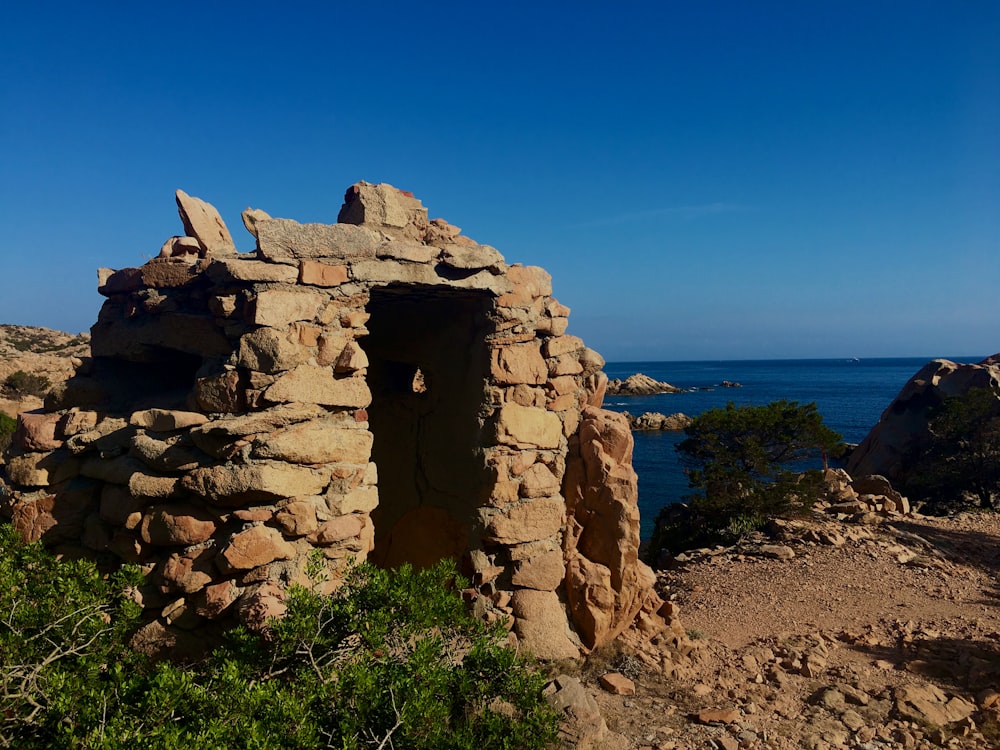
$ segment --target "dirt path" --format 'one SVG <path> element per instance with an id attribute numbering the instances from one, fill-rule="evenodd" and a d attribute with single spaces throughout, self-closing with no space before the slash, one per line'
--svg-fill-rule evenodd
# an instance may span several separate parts
<path id="1" fill-rule="evenodd" d="M 696 644 L 686 676 L 672 679 L 642 671 L 622 654 L 594 657 L 581 678 L 591 688 L 620 747 L 669 749 L 702 748 L 1000 748 L 1000 515 L 966 513 L 952 519 L 898 517 L 873 526 L 821 520 L 785 525 L 771 539 L 759 538 L 735 548 L 700 552 L 659 578 L 662 595 L 680 605 L 681 620 Z M 596 686 L 599 674 L 617 668 L 631 673 L 638 687 L 634 696 L 612 695 Z M 719 709 L 715 715 L 697 715 L 705 709 Z"/>

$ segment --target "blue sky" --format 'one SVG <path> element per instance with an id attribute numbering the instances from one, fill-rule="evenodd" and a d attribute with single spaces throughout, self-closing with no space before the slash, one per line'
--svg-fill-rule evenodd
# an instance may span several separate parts
<path id="1" fill-rule="evenodd" d="M 515 261 L 544 266 L 553 274 L 555 297 L 572 308 L 570 329 L 611 360 L 987 355 L 1000 346 L 1000 2 L 811 2 L 289 3 L 12 3 L 0 28 L 0 321 L 85 331 L 97 318 L 96 267 L 138 266 L 181 228 L 172 199 L 176 187 L 216 204 L 243 251 L 254 246 L 238 216 L 247 205 L 301 221 L 334 222 L 346 187 L 361 178 L 412 190 L 430 210 Z"/>

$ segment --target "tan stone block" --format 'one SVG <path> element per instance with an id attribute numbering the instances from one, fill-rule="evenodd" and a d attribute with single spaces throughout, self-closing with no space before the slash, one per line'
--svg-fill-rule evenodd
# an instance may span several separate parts
<path id="1" fill-rule="evenodd" d="M 8 478 L 13 484 L 28 487 L 43 487 L 52 484 L 57 484 L 76 475 L 81 470 L 80 462 L 64 450 L 50 452 L 38 453 L 29 453 L 8 458 L 6 465 L 6 473 Z"/>
<path id="2" fill-rule="evenodd" d="M 514 286 L 511 292 L 500 295 L 497 299 L 497 305 L 501 307 L 521 307 L 530 305 L 536 298 L 550 296 L 552 292 L 551 275 L 539 267 L 515 264 L 507 268 L 507 276 Z"/>
<path id="3" fill-rule="evenodd" d="M 503 444 L 554 449 L 559 447 L 562 436 L 562 425 L 557 415 L 542 409 L 522 406 L 508 402 L 500 410 L 498 424 L 498 441 Z"/>
<path id="4" fill-rule="evenodd" d="M 158 546 L 194 545 L 206 541 L 216 532 L 219 520 L 202 507 L 196 505 L 179 503 L 156 506 L 145 513 L 140 526 L 140 536 L 144 542 Z"/>
<path id="5" fill-rule="evenodd" d="M 334 513 L 344 515 L 355 513 L 369 513 L 375 509 L 379 503 L 378 489 L 373 486 L 360 486 L 345 493 L 331 493 L 327 499 L 329 510 Z"/>
<path id="6" fill-rule="evenodd" d="M 217 564 L 224 572 L 229 573 L 240 570 L 250 570 L 278 560 L 285 560 L 294 558 L 296 554 L 296 547 L 285 540 L 277 529 L 265 526 L 254 526 L 234 535 L 217 558 Z"/>
<path id="7" fill-rule="evenodd" d="M 202 413 L 153 408 L 135 412 L 131 416 L 129 420 L 130 425 L 151 430 L 157 432 L 168 432 L 192 427 L 208 423 L 208 417 Z"/>
<path id="8" fill-rule="evenodd" d="M 546 397 L 544 389 L 535 386 L 531 386 L 524 384 L 518 384 L 512 389 L 508 389 L 509 396 L 509 400 L 522 406 L 531 407 L 545 408 L 546 404 Z"/>
<path id="9" fill-rule="evenodd" d="M 196 469 L 181 479 L 181 487 L 202 497 L 213 503 L 228 506 L 248 505 L 257 502 L 262 503 L 282 498 L 322 494 L 330 480 L 329 471 L 319 471 L 300 466 L 275 462 L 260 462 L 249 465 L 238 465 L 230 464 Z"/>
<path id="10" fill-rule="evenodd" d="M 511 604 L 516 619 L 515 630 L 522 648 L 540 659 L 576 659 L 580 653 L 579 645 L 569 628 L 566 611 L 555 592 L 520 589 L 513 593 Z"/>
<path id="11" fill-rule="evenodd" d="M 341 419 L 323 419 L 297 424 L 260 437 L 254 441 L 253 456 L 260 458 L 273 458 L 301 464 L 317 464 L 334 462 L 356 464 L 367 464 L 370 460 L 373 437 L 367 430 L 355 428 L 345 428 Z"/>
<path id="12" fill-rule="evenodd" d="M 551 411 L 558 412 L 573 408 L 579 408 L 579 397 L 575 394 L 571 393 L 562 395 L 552 399 L 547 403 L 546 408 Z"/>
<path id="13" fill-rule="evenodd" d="M 92 430 L 97 424 L 99 417 L 98 413 L 93 411 L 77 410 L 72 410 L 64 415 L 61 419 L 58 431 L 66 438 Z"/>
<path id="14" fill-rule="evenodd" d="M 413 240 L 403 239 L 386 241 L 376 249 L 376 257 L 418 263 L 429 263 L 434 260 L 440 252 L 439 248 Z"/>
<path id="15" fill-rule="evenodd" d="M 250 322 L 257 325 L 283 328 L 294 322 L 302 321 L 307 322 L 313 321 L 325 299 L 320 293 L 310 290 L 293 288 L 285 289 L 276 288 L 259 291 L 252 301 Z"/>
<path id="16" fill-rule="evenodd" d="M 157 476 L 141 473 L 134 473 L 129 477 L 128 486 L 129 491 L 135 498 L 153 498 L 157 499 L 175 497 L 179 492 L 179 477 L 171 477 Z"/>
<path id="17" fill-rule="evenodd" d="M 208 305 L 210 312 L 215 316 L 219 318 L 229 318 L 235 315 L 238 308 L 236 295 L 215 295 L 209 298 Z"/>
<path id="18" fill-rule="evenodd" d="M 371 394 L 366 382 L 361 378 L 350 377 L 337 379 L 330 368 L 303 364 L 279 377 L 277 381 L 266 390 L 265 397 L 272 402 L 296 402 L 321 405 L 359 408 L 367 407 L 371 402 Z"/>
<path id="19" fill-rule="evenodd" d="M 520 483 L 517 481 L 501 481 L 495 483 L 491 489 L 490 500 L 490 504 L 496 506 L 502 506 L 514 503 L 519 500 L 519 493 Z"/>
<path id="20" fill-rule="evenodd" d="M 551 376 L 555 377 L 567 375 L 576 375 L 585 371 L 576 355 L 572 354 L 565 354 L 549 359 L 549 372 Z"/>
<path id="21" fill-rule="evenodd" d="M 560 376 L 549 379 L 547 385 L 555 394 L 559 396 L 577 392 L 579 385 L 577 378 L 570 376 Z"/>
<path id="22" fill-rule="evenodd" d="M 199 408 L 207 412 L 222 413 L 238 413 L 243 411 L 245 407 L 244 391 L 239 374 L 236 370 L 229 370 L 218 374 L 196 379 L 194 394 Z"/>
<path id="23" fill-rule="evenodd" d="M 543 345 L 545 356 L 549 358 L 575 352 L 582 351 L 585 347 L 583 340 L 578 337 L 566 335 L 546 339 Z"/>
<path id="24" fill-rule="evenodd" d="M 56 438 L 57 430 L 61 417 L 58 413 L 50 413 L 35 411 L 22 412 L 17 415 L 17 425 L 14 442 L 19 445 L 24 451 L 33 452 L 40 452 L 56 450 L 62 446 L 63 441 Z"/>
<path id="25" fill-rule="evenodd" d="M 250 332 L 241 337 L 236 364 L 247 369 L 271 374 L 292 369 L 308 360 L 311 354 L 309 349 L 291 340 L 286 332 L 269 327 L 265 327 Z"/>
<path id="26" fill-rule="evenodd" d="M 237 601 L 241 592 L 239 587 L 231 579 L 215 584 L 206 586 L 197 599 L 195 610 L 197 614 L 208 619 L 216 619 L 223 615 L 229 607 Z"/>
<path id="27" fill-rule="evenodd" d="M 324 366 L 330 366 L 335 364 L 339 358 L 349 340 L 347 335 L 338 331 L 325 330 L 320 336 L 318 340 L 316 358 L 317 364 Z"/>
<path id="28" fill-rule="evenodd" d="M 216 552 L 213 548 L 204 548 L 171 554 L 162 565 L 159 572 L 164 587 L 171 591 L 180 591 L 186 593 L 195 593 L 211 583 L 215 574 L 214 561 Z"/>
<path id="29" fill-rule="evenodd" d="M 290 326 L 288 336 L 289 340 L 302 346 L 312 348 L 318 346 L 319 339 L 324 329 L 320 326 L 300 322 L 294 323 Z"/>
<path id="30" fill-rule="evenodd" d="M 471 245 L 449 244 L 444 246 L 440 258 L 441 262 L 451 267 L 465 270 L 488 269 L 500 274 L 505 268 L 504 257 L 492 246 L 475 244 Z"/>
<path id="31" fill-rule="evenodd" d="M 527 384 L 538 385 L 546 382 L 548 375 L 548 369 L 537 342 L 530 343 L 510 345 L 494 349 L 491 353 L 491 374 L 495 382 L 500 385 L 506 385 Z"/>
<path id="32" fill-rule="evenodd" d="M 334 369 L 336 373 L 353 373 L 368 368 L 369 362 L 367 355 L 358 343 L 353 340 L 348 340 L 335 362 Z"/>
<path id="33" fill-rule="evenodd" d="M 197 262 L 193 263 L 181 258 L 153 258 L 139 269 L 143 285 L 152 289 L 165 289 L 182 287 L 197 281 L 206 267 L 205 262 Z"/>
<path id="34" fill-rule="evenodd" d="M 317 501 L 325 504 L 322 498 L 294 499 L 280 507 L 274 517 L 277 524 L 285 535 L 292 537 L 298 537 L 305 536 L 314 532 L 319 528 L 319 522 L 317 518 Z"/>
<path id="35" fill-rule="evenodd" d="M 276 263 L 272 263 L 240 257 L 241 258 L 214 259 L 206 272 L 210 279 L 217 284 L 230 284 L 234 282 L 288 283 L 292 284 L 296 283 L 298 276 L 297 269 L 293 266 Z"/>
<path id="36" fill-rule="evenodd" d="M 348 267 L 344 265 L 333 265 L 311 260 L 300 260 L 298 279 L 299 283 L 323 287 L 335 287 L 348 282 Z"/>
<path id="37" fill-rule="evenodd" d="M 539 334 L 549 336 L 562 336 L 568 328 L 568 319 L 564 317 L 558 317 L 554 318 L 541 318 L 536 325 L 536 330 Z"/>
<path id="38" fill-rule="evenodd" d="M 487 535 L 490 540 L 506 545 L 519 544 L 544 539 L 558 534 L 565 519 L 565 505 L 561 498 L 540 498 L 530 500 L 518 505 L 512 506 L 494 515 L 490 520 L 487 530 Z"/>
<path id="39" fill-rule="evenodd" d="M 511 581 L 516 586 L 544 591 L 553 591 L 557 589 L 565 577 L 565 566 L 561 551 L 553 551 L 526 560 L 520 561 L 515 568 Z"/>
<path id="40" fill-rule="evenodd" d="M 201 199 L 187 194 L 182 190 L 177 190 L 175 196 L 179 214 L 187 235 L 196 238 L 204 249 L 204 255 L 217 257 L 236 254 L 236 249 L 231 236 L 219 213 L 212 205 Z"/>
<path id="41" fill-rule="evenodd" d="M 365 516 L 352 514 L 338 517 L 323 524 L 315 535 L 310 537 L 310 541 L 320 546 L 332 544 L 359 536 L 366 524 Z"/>
<path id="42" fill-rule="evenodd" d="M 337 259 L 374 258 L 376 248 L 383 240 L 368 228 L 346 224 L 303 224 L 287 219 L 260 219 L 256 223 L 259 256 L 266 260 L 289 263 L 302 258 L 326 258 Z"/>
<path id="43" fill-rule="evenodd" d="M 340 324 L 343 328 L 350 329 L 359 329 L 365 326 L 370 317 L 369 313 L 363 310 L 348 310 L 341 315 L 340 320 Z"/>
<path id="44" fill-rule="evenodd" d="M 535 463 L 524 473 L 521 479 L 520 492 L 521 497 L 533 498 L 556 495 L 560 490 L 560 483 L 549 468 L 541 463 Z"/>

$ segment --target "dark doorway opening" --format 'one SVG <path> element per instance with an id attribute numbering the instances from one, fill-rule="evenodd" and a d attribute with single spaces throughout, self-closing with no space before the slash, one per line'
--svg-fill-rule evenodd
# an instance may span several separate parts
<path id="1" fill-rule="evenodd" d="M 481 419 L 489 361 L 486 342 L 493 300 L 488 294 L 471 291 L 391 286 L 372 289 L 369 305 L 368 335 L 361 343 L 369 359 L 368 382 L 373 396 L 368 418 L 374 438 L 373 458 L 378 470 L 379 506 L 372 514 L 375 530 L 375 548 L 369 559 L 384 567 L 395 567 L 407 561 L 420 569 L 446 557 L 460 561 L 464 552 L 477 542 L 472 520 L 486 480 Z"/>

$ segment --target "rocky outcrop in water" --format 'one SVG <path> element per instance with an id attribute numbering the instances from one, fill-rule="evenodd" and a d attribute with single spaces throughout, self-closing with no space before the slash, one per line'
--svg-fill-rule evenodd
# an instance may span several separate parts
<path id="1" fill-rule="evenodd" d="M 641 373 L 636 373 L 624 379 L 611 379 L 607 385 L 607 395 L 635 396 L 640 395 L 651 395 L 680 392 L 683 390 L 668 383 L 659 381 Z"/>

